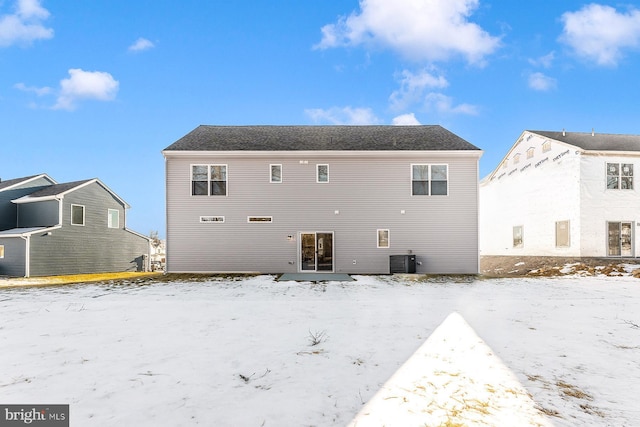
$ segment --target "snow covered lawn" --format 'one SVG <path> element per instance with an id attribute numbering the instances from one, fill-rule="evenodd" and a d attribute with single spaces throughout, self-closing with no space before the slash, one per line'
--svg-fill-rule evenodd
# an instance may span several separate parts
<path id="1" fill-rule="evenodd" d="M 96 284 L 0 290 L 0 404 L 70 404 L 71 426 L 193 426 L 346 426 L 384 384 L 398 370 L 453 311 L 458 313 L 513 373 L 556 426 L 639 426 L 640 418 L 640 280 L 632 277 L 583 277 L 408 281 L 392 276 L 356 276 L 356 282 L 303 283 L 275 281 L 270 275 L 236 280 L 222 279 L 196 283 Z"/>

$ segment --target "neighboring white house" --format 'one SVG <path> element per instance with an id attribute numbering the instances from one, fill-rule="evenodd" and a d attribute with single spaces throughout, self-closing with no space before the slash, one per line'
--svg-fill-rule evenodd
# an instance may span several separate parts
<path id="1" fill-rule="evenodd" d="M 478 249 L 478 165 L 482 150 L 440 126 L 200 126 L 165 149 L 167 213 L 167 272 L 357 273 L 374 274 L 394 272 L 442 273 L 477 273 L 479 268 Z"/>
<path id="2" fill-rule="evenodd" d="M 539 131 L 524 131 L 496 169 L 480 182 L 480 245 L 481 255 L 595 257 L 636 257 L 639 252 L 637 228 L 640 224 L 640 190 L 634 180 L 634 170 L 640 170 L 640 136 L 610 134 Z"/>

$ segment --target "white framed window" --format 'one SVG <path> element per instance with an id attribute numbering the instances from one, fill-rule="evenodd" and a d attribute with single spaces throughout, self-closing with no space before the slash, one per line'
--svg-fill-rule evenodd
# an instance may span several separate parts
<path id="1" fill-rule="evenodd" d="M 519 225 L 521 226 L 514 226 L 513 229 L 513 247 L 516 248 L 522 248 L 524 240 L 523 239 L 523 226 Z"/>
<path id="2" fill-rule="evenodd" d="M 568 220 L 563 221 L 557 221 L 555 224 L 556 246 L 557 248 L 566 247 L 570 247 L 570 224 Z"/>
<path id="3" fill-rule="evenodd" d="M 389 233 L 389 229 L 377 229 L 377 248 L 389 248 L 390 246 Z"/>
<path id="4" fill-rule="evenodd" d="M 316 166 L 317 174 L 317 178 L 316 182 L 319 183 L 328 183 L 329 181 L 329 165 L 327 164 L 317 164 Z"/>
<path id="5" fill-rule="evenodd" d="M 282 164 L 270 164 L 270 183 L 282 183 Z"/>
<path id="6" fill-rule="evenodd" d="M 113 209 L 108 209 L 108 228 L 119 228 L 119 210 Z"/>
<path id="7" fill-rule="evenodd" d="M 448 165 L 444 164 L 412 164 L 412 195 L 417 196 L 423 196 L 448 195 Z"/>
<path id="8" fill-rule="evenodd" d="M 225 217 L 223 216 L 200 216 L 199 221 L 201 223 L 224 223 L 225 221 Z"/>
<path id="9" fill-rule="evenodd" d="M 5 250 L 5 249 L 4 245 L 0 245 L 0 259 L 4 258 Z"/>
<path id="10" fill-rule="evenodd" d="M 272 223 L 273 221 L 273 217 L 271 216 L 248 216 L 247 218 L 247 222 L 250 223 Z"/>
<path id="11" fill-rule="evenodd" d="M 612 189 L 633 190 L 633 164 L 621 163 L 606 163 L 607 189 Z"/>
<path id="12" fill-rule="evenodd" d="M 209 165 L 191 165 L 191 196 L 227 196 L 227 164 L 211 164 Z"/>
<path id="13" fill-rule="evenodd" d="M 85 226 L 85 206 L 72 204 L 71 207 L 71 225 Z"/>

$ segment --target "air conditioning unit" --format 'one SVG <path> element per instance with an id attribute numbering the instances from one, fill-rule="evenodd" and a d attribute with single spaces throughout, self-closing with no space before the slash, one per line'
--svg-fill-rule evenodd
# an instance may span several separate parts
<path id="1" fill-rule="evenodd" d="M 416 273 L 416 255 L 390 255 L 390 273 Z"/>

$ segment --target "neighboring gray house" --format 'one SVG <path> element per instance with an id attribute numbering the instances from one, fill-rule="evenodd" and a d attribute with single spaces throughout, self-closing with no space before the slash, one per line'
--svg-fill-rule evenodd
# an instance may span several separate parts
<path id="1" fill-rule="evenodd" d="M 0 275 L 25 277 L 71 274 L 125 271 L 147 271 L 150 248 L 149 239 L 126 228 L 126 210 L 130 206 L 99 180 L 95 179 L 59 184 L 46 174 L 0 182 Z"/>
<path id="2" fill-rule="evenodd" d="M 390 265 L 390 256 L 395 255 L 394 262 L 414 264 L 416 273 L 477 273 L 479 269 L 478 240 L 478 167 L 481 150 L 440 126 L 200 126 L 165 149 L 167 220 L 167 272 L 247 272 L 276 273 L 323 272 L 377 274 L 396 272 Z"/>

